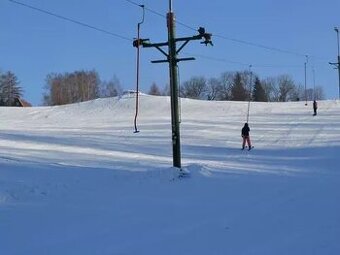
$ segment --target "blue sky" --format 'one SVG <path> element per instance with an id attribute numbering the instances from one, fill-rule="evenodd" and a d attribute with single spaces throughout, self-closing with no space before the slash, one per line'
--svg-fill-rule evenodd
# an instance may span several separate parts
<path id="1" fill-rule="evenodd" d="M 316 85 L 323 86 L 327 99 L 338 98 L 338 73 L 327 62 L 336 62 L 337 42 L 334 27 L 340 25 L 339 11 L 340 7 L 340 0 L 284 0 L 231 1 L 219 0 L 211 1 L 173 0 L 173 6 L 177 21 L 176 31 L 178 37 L 196 35 L 194 28 L 201 26 L 213 34 L 214 47 L 206 47 L 197 41 L 193 41 L 183 49 L 180 56 L 187 57 L 194 56 L 196 60 L 179 63 L 181 81 L 185 81 L 193 76 L 202 75 L 207 78 L 218 77 L 222 72 L 248 69 L 252 65 L 252 70 L 262 78 L 284 74 L 290 74 L 297 83 L 304 85 L 304 63 L 306 54 L 310 56 L 307 68 L 307 86 L 312 88 L 314 84 L 312 70 L 314 66 Z M 146 5 L 145 19 L 141 32 L 142 37 L 150 38 L 152 42 L 165 42 L 167 38 L 166 22 L 164 17 L 168 11 L 169 1 L 135 0 L 60 0 L 56 1 L 38 0 L 17 0 L 23 3 L 97 27 L 117 35 L 110 35 L 69 22 L 22 6 L 7 0 L 0 0 L 0 70 L 14 72 L 18 77 L 24 90 L 24 97 L 35 105 L 41 104 L 46 75 L 55 72 L 72 72 L 76 70 L 90 70 L 95 69 L 103 80 L 109 80 L 115 76 L 119 79 L 124 89 L 134 89 L 136 82 L 136 49 L 132 47 L 132 41 L 136 34 L 137 23 L 141 20 L 141 8 L 130 2 Z M 153 64 L 149 61 L 164 58 L 156 49 L 141 49 L 141 74 L 140 78 L 141 90 L 147 91 L 153 82 L 162 87 L 169 82 L 167 64 Z"/>

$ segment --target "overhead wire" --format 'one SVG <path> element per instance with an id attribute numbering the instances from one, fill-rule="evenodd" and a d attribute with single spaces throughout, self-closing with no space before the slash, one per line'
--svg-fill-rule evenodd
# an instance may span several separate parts
<path id="1" fill-rule="evenodd" d="M 305 53 L 279 48 L 252 42 L 231 37 L 219 34 L 213 33 L 214 38 L 218 38 L 224 40 L 230 41 L 241 44 L 262 49 L 274 52 L 291 55 L 291 56 L 302 57 L 304 58 L 307 54 L 311 58 L 320 62 L 328 63 L 327 57 L 321 56 L 317 56 Z M 295 65 L 270 65 L 272 64 L 266 65 L 258 65 L 254 64 L 251 66 L 258 68 L 279 68 L 290 67 L 301 68 L 301 66 Z M 180 25 L 193 31 L 197 31 L 197 29 L 182 22 L 176 19 L 176 24 Z M 150 8 L 146 8 L 146 10 L 159 16 L 166 19 L 166 16 Z M 237 62 L 238 61 L 232 61 L 224 59 L 216 60 L 231 63 L 235 62 L 234 64 L 246 65 L 249 66 L 249 64 Z M 206 59 L 215 60 L 217 59 L 213 57 L 201 56 L 200 57 Z M 135 5 L 139 5 L 135 1 L 129 0 L 123 0 Z"/>
<path id="2" fill-rule="evenodd" d="M 322 59 L 319 57 L 309 55 L 311 54 L 302 53 L 295 51 L 288 50 L 256 43 L 238 39 L 229 37 L 222 35 L 214 33 L 214 37 L 222 39 L 249 46 L 260 48 L 265 50 L 287 54 L 292 55 L 298 57 L 304 57 L 308 55 L 316 59 Z M 190 54 L 192 55 L 211 60 L 230 63 L 244 66 L 248 65 L 251 70 L 251 67 L 262 68 L 301 68 L 301 66 L 295 65 L 287 65 L 283 66 L 275 65 L 256 65 L 252 64 L 252 65 L 244 63 L 237 61 L 233 61 L 222 58 L 209 57 L 197 54 Z M 194 31 L 198 31 L 195 28 L 177 20 L 176 19 L 175 23 Z M 159 16 L 166 19 L 166 16 L 162 14 L 147 7 L 145 7 L 146 10 Z M 125 1 L 137 6 L 141 6 L 139 4 L 131 0 L 125 0 Z M 248 104 L 247 123 L 249 118 L 250 102 L 250 98 Z M 250 70 L 251 75 L 252 77 L 252 73 Z"/>
<path id="3" fill-rule="evenodd" d="M 130 38 L 95 26 L 79 21 L 75 19 L 71 18 L 49 11 L 15 0 L 8 0 L 9 2 L 49 15 L 59 19 L 73 23 L 96 31 L 101 32 L 106 34 L 129 42 L 134 41 Z M 229 37 L 223 35 L 215 34 L 214 33 L 214 37 L 222 39 L 231 41 L 245 45 L 261 48 L 267 50 L 274 51 L 286 54 L 295 55 L 295 56 L 304 57 L 309 54 L 296 52 L 292 51 L 264 45 L 247 41 Z M 228 59 L 204 56 L 200 54 L 190 54 L 192 55 L 210 60 L 230 63 L 233 64 L 238 64 L 244 66 L 249 65 L 249 64 L 236 61 L 226 60 Z M 289 66 L 269 65 L 257 65 L 253 64 L 252 67 L 261 68 L 273 68 L 292 67 L 301 68 L 300 66 L 294 65 Z M 154 10 L 143 5 L 144 9 L 154 14 L 163 18 L 166 18 L 166 16 Z M 184 27 L 194 31 L 198 31 L 195 28 L 177 20 L 176 19 L 176 23 Z M 140 7 L 143 6 L 131 0 L 124 0 L 127 2 L 136 6 Z M 318 57 L 312 56 L 313 58 L 322 60 Z"/>
<path id="4" fill-rule="evenodd" d="M 130 42 L 133 40 L 130 38 L 101 28 L 100 28 L 81 21 L 58 14 L 24 3 L 16 0 L 8 0 L 8 1 L 18 5 L 49 15 L 69 22 L 91 29 L 113 36 Z M 264 49 L 283 53 L 297 56 L 304 57 L 309 54 L 296 52 L 269 46 L 264 45 L 243 40 L 238 39 L 225 36 L 224 35 L 214 34 L 214 37 L 235 42 L 246 45 Z M 144 9 L 154 14 L 163 18 L 167 17 L 163 14 L 145 6 Z M 176 19 L 176 23 L 184 27 L 194 31 L 198 31 L 195 28 L 177 20 Z M 123 0 L 133 5 L 141 7 L 140 5 L 134 1 L 130 0 Z M 235 64 L 245 64 L 243 63 L 237 63 L 235 60 Z"/>
<path id="5" fill-rule="evenodd" d="M 252 65 L 249 65 L 250 83 L 249 81 L 249 93 L 248 98 L 249 96 L 248 103 L 248 107 L 247 114 L 246 123 L 249 123 L 250 108 L 250 104 L 252 96 L 252 70 L 251 72 Z"/>
<path id="6" fill-rule="evenodd" d="M 123 40 L 129 41 L 133 41 L 132 39 L 122 35 L 100 28 L 94 26 L 71 18 L 42 9 L 31 5 L 14 0 L 8 0 L 8 1 L 13 3 L 42 13 L 61 19 L 75 24 L 79 25 L 110 35 Z"/>
<path id="7" fill-rule="evenodd" d="M 217 34 L 213 34 L 214 37 L 242 44 L 255 47 L 260 48 L 267 50 L 274 51 L 287 54 L 293 55 L 301 57 L 304 57 L 309 54 L 297 52 L 270 46 L 263 45 L 258 43 L 251 42 L 244 40 L 239 39 L 230 37 L 223 35 Z M 197 31 L 197 29 L 184 23 L 177 20 L 175 22 L 180 25 L 194 31 Z M 166 16 L 150 8 L 145 7 L 145 9 L 152 13 L 156 14 L 156 15 L 161 17 L 166 18 Z M 134 5 L 138 5 L 137 3 L 131 0 L 123 0 L 130 3 Z"/>
<path id="8" fill-rule="evenodd" d="M 218 62 L 223 62 L 233 64 L 237 64 L 243 66 L 249 66 L 249 64 L 247 63 L 245 63 L 237 61 L 229 60 L 224 58 L 220 58 L 207 56 L 201 54 L 191 53 L 186 52 L 182 54 L 186 55 L 190 55 L 196 57 L 201 58 Z"/>
<path id="9" fill-rule="evenodd" d="M 260 48 L 272 51 L 274 51 L 282 53 L 289 54 L 302 57 L 304 57 L 308 54 L 302 53 L 300 53 L 283 49 L 278 48 L 269 46 L 266 46 L 261 44 L 250 42 L 243 40 L 227 37 L 222 35 L 214 34 L 214 38 L 215 37 L 231 41 L 242 44 L 246 45 Z"/>
<path id="10" fill-rule="evenodd" d="M 154 14 L 158 16 L 166 19 L 166 15 L 163 14 L 159 12 L 145 6 L 145 10 L 149 11 L 149 12 Z M 192 27 L 188 25 L 186 25 L 186 24 L 176 20 L 175 22 L 180 25 L 194 31 L 197 31 L 197 29 Z M 136 6 L 140 6 L 141 5 L 135 2 L 136 1 L 128 0 L 123 0 L 131 4 Z"/>
<path id="11" fill-rule="evenodd" d="M 304 57 L 308 55 L 314 59 L 317 59 L 325 61 L 324 58 L 319 57 L 304 53 L 283 49 L 276 47 L 269 46 L 244 40 L 234 38 L 223 35 L 213 33 L 213 36 L 220 39 L 230 41 L 248 46 L 254 47 L 262 49 L 273 52 L 277 52 L 283 54 L 299 57 Z M 226 62 L 226 63 L 235 64 L 243 66 L 251 66 L 257 69 L 262 68 L 302 68 L 302 65 L 277 65 L 269 64 L 271 65 L 265 64 L 253 64 L 251 65 L 247 63 L 241 63 L 243 62 L 229 60 L 229 59 L 204 56 L 200 54 L 190 54 L 190 55 L 206 59 L 213 61 Z M 194 31 L 198 31 L 195 28 L 177 20 L 176 19 L 176 24 Z M 145 7 L 146 10 L 161 17 L 166 19 L 166 16 L 150 8 Z M 138 6 L 139 4 L 131 0 L 124 0 L 132 4 Z M 183 54 L 187 54 L 184 51 Z"/>
<path id="12" fill-rule="evenodd" d="M 133 41 L 131 38 L 97 27 L 81 21 L 58 14 L 15 0 L 8 0 L 8 1 L 18 5 L 49 15 L 81 26 L 97 31 L 104 33 L 129 42 Z M 229 37 L 217 34 L 214 34 L 214 37 L 235 42 L 246 45 L 283 53 L 298 56 L 305 57 L 306 54 L 268 46 L 247 41 Z M 218 58 L 206 56 L 199 54 L 191 54 L 191 55 L 210 60 L 214 61 L 225 62 L 232 64 L 236 64 L 244 66 L 249 66 L 249 63 L 243 63 L 238 61 L 234 61 L 223 58 Z M 271 65 L 261 65 L 253 64 L 252 67 L 263 68 L 272 68 L 293 67 L 300 68 L 300 66 L 294 65 L 289 66 Z M 144 6 L 144 9 L 154 14 L 163 18 L 166 18 L 166 16 L 148 7 Z M 193 31 L 198 31 L 195 28 L 177 20 L 176 19 L 176 23 Z M 141 7 L 141 5 L 131 0 L 123 0 L 129 3 L 136 6 Z"/>
<path id="13" fill-rule="evenodd" d="M 191 53 L 187 52 L 182 53 L 185 55 L 190 55 L 199 58 L 206 59 L 211 61 L 227 63 L 234 65 L 238 65 L 246 67 L 249 67 L 250 64 L 248 63 L 238 61 L 234 61 L 229 59 L 216 57 L 207 56 L 200 54 Z M 301 69 L 304 68 L 300 65 L 280 65 L 262 64 L 251 64 L 252 67 L 261 68 L 296 68 Z"/>
<path id="14" fill-rule="evenodd" d="M 166 18 L 166 16 L 165 15 L 153 10 L 149 8 L 144 5 L 144 9 L 156 15 L 161 17 Z M 123 0 L 133 5 L 141 7 L 139 6 L 142 4 L 139 4 L 133 1 L 129 0 Z"/>

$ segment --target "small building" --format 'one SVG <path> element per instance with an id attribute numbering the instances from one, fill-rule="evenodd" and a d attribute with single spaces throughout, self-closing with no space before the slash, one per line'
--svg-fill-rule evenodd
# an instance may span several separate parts
<path id="1" fill-rule="evenodd" d="M 23 99 L 19 98 L 15 98 L 13 102 L 12 101 L 11 105 L 7 105 L 9 104 L 3 100 L 0 100 L 0 106 L 4 106 L 17 107 L 31 107 L 32 105 L 30 103 Z"/>
<path id="2" fill-rule="evenodd" d="M 136 90 L 126 90 L 122 92 L 122 96 L 130 96 L 128 97 L 133 96 L 134 96 L 138 93 L 137 92 Z M 140 95 L 141 93 L 139 90 L 138 94 Z"/>
<path id="3" fill-rule="evenodd" d="M 122 92 L 121 97 L 136 97 L 137 93 L 137 91 L 135 90 L 126 90 Z M 141 95 L 146 95 L 140 91 L 138 91 L 138 95 L 140 96 Z"/>

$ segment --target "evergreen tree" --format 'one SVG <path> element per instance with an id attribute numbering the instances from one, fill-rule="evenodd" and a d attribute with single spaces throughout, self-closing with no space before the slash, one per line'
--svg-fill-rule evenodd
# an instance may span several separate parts
<path id="1" fill-rule="evenodd" d="M 19 99 L 21 97 L 23 92 L 21 87 L 19 86 L 19 82 L 15 74 L 9 71 L 9 72 L 0 75 L 0 101 L 1 105 L 8 106 L 12 106 L 14 103 L 15 99 Z"/>
<path id="2" fill-rule="evenodd" d="M 231 91 L 231 100 L 236 101 L 243 101 L 247 100 L 248 96 L 248 94 L 243 81 L 242 78 L 241 73 L 237 72 L 234 77 L 233 81 L 233 85 Z"/>
<path id="3" fill-rule="evenodd" d="M 268 100 L 266 93 L 263 87 L 259 78 L 257 77 L 256 76 L 253 92 L 253 100 L 259 102 L 267 102 Z"/>

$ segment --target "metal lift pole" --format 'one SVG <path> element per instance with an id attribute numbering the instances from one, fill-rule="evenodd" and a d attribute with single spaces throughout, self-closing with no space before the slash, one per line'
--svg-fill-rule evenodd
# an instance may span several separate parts
<path id="1" fill-rule="evenodd" d="M 187 58 L 178 58 L 179 53 L 191 40 L 204 40 L 200 43 L 213 46 L 211 39 L 212 34 L 206 33 L 204 27 L 199 27 L 197 35 L 186 37 L 176 38 L 175 29 L 175 16 L 172 7 L 172 0 L 169 0 L 169 11 L 167 15 L 168 41 L 159 43 L 150 43 L 149 39 L 143 39 L 139 38 L 133 41 L 133 46 L 136 47 L 142 46 L 148 48 L 154 47 L 165 56 L 166 60 L 155 60 L 150 62 L 155 63 L 169 63 L 170 88 L 171 106 L 171 117 L 172 135 L 173 157 L 173 166 L 177 168 L 181 169 L 181 155 L 180 132 L 179 105 L 179 97 L 178 74 L 178 62 L 183 61 L 187 61 L 196 59 L 191 57 Z M 162 47 L 168 47 L 167 53 Z M 183 43 L 177 48 L 177 43 Z"/>
<path id="2" fill-rule="evenodd" d="M 140 67 L 139 69 L 140 63 L 140 44 L 139 46 L 140 38 L 140 27 L 141 25 L 144 21 L 145 12 L 144 5 L 140 5 L 140 6 L 143 10 L 143 12 L 142 21 L 138 23 L 137 28 L 137 39 L 138 43 L 137 48 L 136 69 L 136 104 L 135 109 L 134 126 L 135 130 L 134 133 L 138 133 L 139 132 L 137 126 L 137 119 L 139 107 L 139 73 Z"/>
<path id="3" fill-rule="evenodd" d="M 167 15 L 168 39 L 168 44 L 169 42 L 168 49 L 169 67 L 170 85 L 171 107 L 171 113 L 172 135 L 173 157 L 173 166 L 181 169 L 181 156 L 180 133 L 180 127 L 179 114 L 178 99 L 179 95 L 178 90 L 178 83 L 177 68 L 178 70 L 177 61 L 176 43 L 175 38 L 176 38 L 175 31 L 175 17 L 172 11 L 172 0 L 169 0 L 169 11 Z"/>

